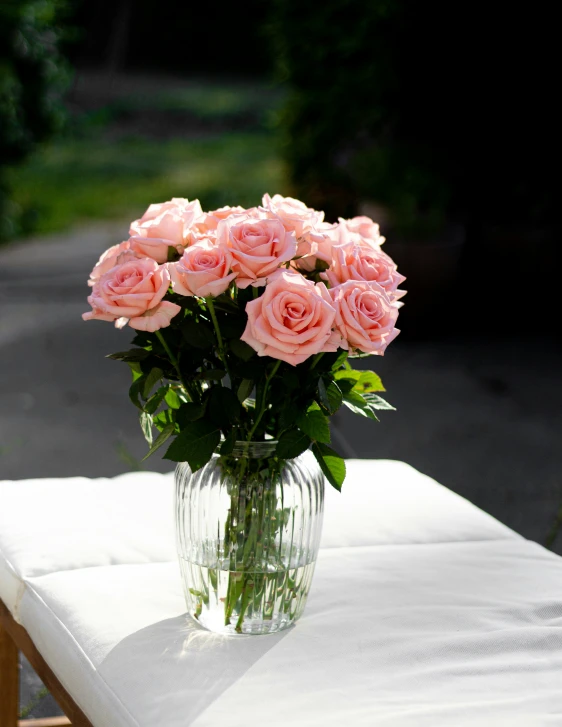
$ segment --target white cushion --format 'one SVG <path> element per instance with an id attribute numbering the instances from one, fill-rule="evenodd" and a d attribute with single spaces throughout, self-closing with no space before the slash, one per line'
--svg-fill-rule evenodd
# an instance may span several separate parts
<path id="1" fill-rule="evenodd" d="M 328 487 L 322 546 L 307 610 L 297 627 L 273 636 L 232 639 L 207 633 L 187 618 L 173 542 L 172 475 L 134 473 L 110 480 L 64 479 L 0 483 L 0 597 L 17 614 L 47 662 L 96 727 L 148 727 L 158 723 L 173 727 L 258 724 L 307 726 L 348 724 L 356 726 L 435 727 L 493 724 L 526 727 L 554 724 L 562 708 L 559 676 L 562 665 L 562 560 L 534 544 L 526 541 L 461 498 L 401 462 L 354 460 L 348 462 L 348 477 L 341 495 Z"/>
<path id="2" fill-rule="evenodd" d="M 62 572 L 30 579 L 19 610 L 23 624 L 59 678 L 96 727 L 201 727 L 261 725 L 306 727 L 352 725 L 356 727 L 462 727 L 469 725 L 531 727 L 559 724 L 562 711 L 562 559 L 523 539 L 508 538 L 502 540 L 432 544 L 335 547 L 321 550 L 306 613 L 294 629 L 267 637 L 229 638 L 207 633 L 186 617 L 176 564 L 117 565 Z"/>
<path id="3" fill-rule="evenodd" d="M 407 464 L 399 461 L 358 459 L 346 461 L 347 475 L 341 494 L 327 484 L 324 523 L 321 548 L 352 546 L 396 544 L 413 544 L 521 538 L 516 533 L 464 499 Z"/>
<path id="4" fill-rule="evenodd" d="M 148 472 L 135 472 L 112 478 L 88 479 L 83 477 L 13 481 L 0 481 L 0 597 L 17 618 L 17 606 L 26 578 L 62 571 L 104 565 L 169 561 L 175 558 L 172 499 L 173 489 L 173 474 L 164 475 Z"/>
<path id="5" fill-rule="evenodd" d="M 16 618 L 26 579 L 57 572 L 95 566 L 176 561 L 173 525 L 173 475 L 137 471 L 111 479 L 64 478 L 17 481 L 0 481 L 0 597 Z M 348 460 L 348 474 L 342 494 L 327 486 L 322 548 L 393 543 L 418 543 L 515 538 L 519 536 L 466 501 L 404 463 L 385 460 Z"/>

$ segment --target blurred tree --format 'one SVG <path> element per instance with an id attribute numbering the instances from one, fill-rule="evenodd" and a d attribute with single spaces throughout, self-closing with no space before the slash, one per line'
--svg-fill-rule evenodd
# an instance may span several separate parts
<path id="1" fill-rule="evenodd" d="M 263 77 L 271 71 L 274 62 L 262 29 L 268 16 L 269 4 L 260 0 L 245 0 L 242 6 L 229 0 L 216 0 L 212 3 L 179 3 L 174 0 L 97 0 L 82 0 L 73 4 L 73 23 L 81 29 L 80 40 L 69 49 L 71 60 L 79 66 L 104 67 L 112 71 L 137 71 L 164 72 L 170 74 L 219 74 L 224 77 L 232 74 Z"/>
<path id="2" fill-rule="evenodd" d="M 27 223 L 8 201 L 8 192 L 5 174 L 7 168 L 21 162 L 38 143 L 50 137 L 61 125 L 64 115 L 61 96 L 69 77 L 68 67 L 61 57 L 58 48 L 61 32 L 58 26 L 58 20 L 64 9 L 64 0 L 3 0 L 0 4 L 0 239 L 11 237 L 17 232 L 24 231 Z"/>
<path id="3" fill-rule="evenodd" d="M 421 3 L 411 0 L 327 0 L 315 5 L 294 0 L 275 0 L 271 38 L 277 45 L 281 78 L 289 85 L 290 97 L 282 119 L 286 142 L 285 151 L 296 192 L 314 206 L 323 207 L 331 217 L 342 210 L 351 214 L 359 200 L 375 200 L 389 206 L 397 226 L 428 224 L 429 233 L 448 219 L 470 224 L 513 222 L 542 225 L 557 216 L 558 194 L 549 162 L 559 145 L 555 108 L 556 23 L 550 22 L 546 2 L 539 0 L 532 6 L 493 2 L 448 3 L 437 0 Z"/>

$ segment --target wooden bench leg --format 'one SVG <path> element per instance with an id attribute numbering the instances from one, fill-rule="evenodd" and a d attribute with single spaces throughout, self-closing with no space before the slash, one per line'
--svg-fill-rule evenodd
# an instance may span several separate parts
<path id="1" fill-rule="evenodd" d="M 0 727 L 17 727 L 18 723 L 19 699 L 19 659 L 18 648 L 0 621 Z"/>
<path id="2" fill-rule="evenodd" d="M 72 727 L 71 722 L 65 717 L 57 717 L 55 718 L 48 718 L 25 720 L 20 720 L 17 727 Z"/>
<path id="3" fill-rule="evenodd" d="M 0 600 L 0 727 L 61 727 L 71 725 L 71 727 L 94 727 L 59 681 L 35 646 L 26 630 L 14 620 L 4 603 Z M 62 709 L 69 717 L 44 718 L 35 720 L 17 720 L 18 710 L 19 675 L 18 668 L 18 649 L 25 656 L 45 686 L 51 693 Z"/>

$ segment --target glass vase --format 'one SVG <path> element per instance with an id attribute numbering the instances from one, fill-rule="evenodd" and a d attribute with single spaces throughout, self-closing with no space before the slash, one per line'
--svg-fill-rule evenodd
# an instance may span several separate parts
<path id="1" fill-rule="evenodd" d="M 187 462 L 178 464 L 176 471 L 176 494 L 175 507 L 177 547 L 188 613 L 207 629 L 224 634 L 267 634 L 287 628 L 301 616 L 309 593 L 320 540 L 323 516 L 324 478 L 312 454 L 307 451 L 295 459 L 280 461 L 273 457 L 276 441 L 238 442 L 229 456 L 214 455 L 208 464 L 193 474 Z"/>

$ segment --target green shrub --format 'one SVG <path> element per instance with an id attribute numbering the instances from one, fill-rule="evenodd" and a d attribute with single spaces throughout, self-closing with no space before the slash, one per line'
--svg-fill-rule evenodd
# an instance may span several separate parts
<path id="1" fill-rule="evenodd" d="M 20 231 L 25 231 L 26 221 L 19 213 L 17 206 L 9 202 L 6 174 L 8 168 L 21 163 L 37 144 L 51 136 L 61 125 L 63 118 L 61 95 L 68 78 L 68 69 L 58 49 L 61 36 L 57 21 L 64 8 L 62 0 L 4 0 L 0 5 L 0 239 L 7 238 Z"/>

